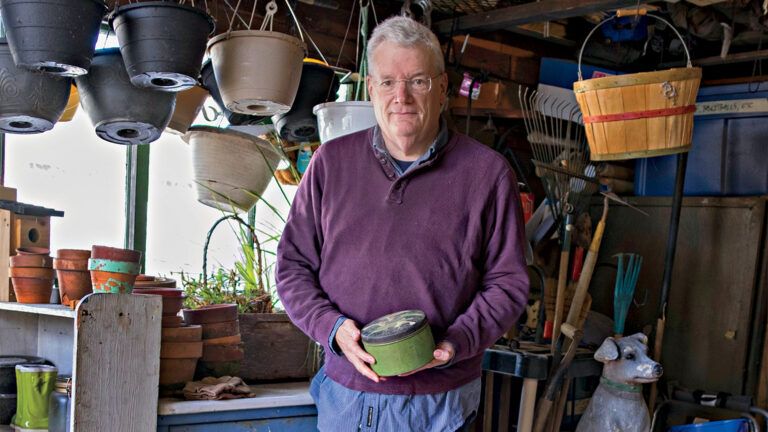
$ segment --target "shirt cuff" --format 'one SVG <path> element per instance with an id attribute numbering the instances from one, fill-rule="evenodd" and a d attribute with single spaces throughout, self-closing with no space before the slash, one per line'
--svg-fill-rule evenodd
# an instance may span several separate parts
<path id="1" fill-rule="evenodd" d="M 339 356 L 343 354 L 340 348 L 336 342 L 335 339 L 338 330 L 342 324 L 347 318 L 344 316 L 340 316 L 337 320 L 330 334 L 328 342 L 328 346 L 330 350 L 334 355 Z"/>

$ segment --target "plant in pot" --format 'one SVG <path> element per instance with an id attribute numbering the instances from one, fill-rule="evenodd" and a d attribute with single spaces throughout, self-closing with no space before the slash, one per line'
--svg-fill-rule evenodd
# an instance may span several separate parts
<path id="1" fill-rule="evenodd" d="M 234 212 L 218 219 L 208 231 L 204 248 L 203 271 L 200 275 L 181 274 L 181 279 L 186 295 L 184 317 L 194 314 L 195 310 L 236 308 L 237 318 L 235 322 L 228 318 L 214 318 L 217 322 L 203 323 L 204 353 L 200 373 L 212 375 L 235 374 L 249 382 L 303 379 L 310 377 L 317 370 L 318 346 L 292 324 L 281 308 L 275 289 L 274 276 L 274 256 L 285 219 L 276 205 L 265 200 L 262 195 L 247 191 L 258 199 L 277 219 L 277 224 L 247 222 Z M 232 268 L 217 267 L 210 274 L 207 270 L 207 252 L 214 229 L 227 220 L 238 239 L 239 256 Z M 286 203 L 290 205 L 290 197 L 278 182 L 278 187 Z"/>

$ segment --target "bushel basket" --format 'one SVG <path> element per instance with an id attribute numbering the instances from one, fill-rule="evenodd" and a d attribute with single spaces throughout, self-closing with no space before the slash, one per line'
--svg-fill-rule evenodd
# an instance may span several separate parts
<path id="1" fill-rule="evenodd" d="M 574 83 L 574 91 L 583 115 L 584 124 L 592 160 L 612 160 L 642 158 L 685 152 L 690 150 L 692 139 L 693 117 L 696 107 L 695 102 L 702 74 L 700 68 L 691 67 L 690 55 L 686 49 L 688 60 L 686 68 L 675 68 L 667 70 L 605 77 L 582 80 L 581 69 L 581 58 L 587 42 L 595 30 L 614 18 L 610 18 L 603 21 L 591 31 L 583 43 L 579 56 L 579 81 Z M 678 31 L 667 21 L 657 16 L 647 15 L 668 24 L 682 40 Z"/>

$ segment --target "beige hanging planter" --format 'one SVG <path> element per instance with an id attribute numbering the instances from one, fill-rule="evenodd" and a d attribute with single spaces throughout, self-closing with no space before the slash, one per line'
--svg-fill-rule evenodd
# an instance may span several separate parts
<path id="1" fill-rule="evenodd" d="M 290 110 L 298 89 L 306 47 L 299 39 L 282 33 L 258 30 L 241 30 L 222 34 L 211 39 L 208 45 L 208 52 L 212 60 L 214 71 L 225 107 L 236 113 L 265 116 L 285 113 Z"/>
<path id="2" fill-rule="evenodd" d="M 267 141 L 248 134 L 235 131 L 205 126 L 193 126 L 184 137 L 184 140 L 192 145 L 194 179 L 199 202 L 223 211 L 232 211 L 233 207 L 247 212 L 263 193 L 272 178 L 275 169 L 280 160 L 280 156 Z"/>
<path id="3" fill-rule="evenodd" d="M 203 106 L 205 101 L 209 95 L 209 92 L 200 86 L 195 86 L 187 90 L 177 93 L 175 109 L 172 117 L 166 129 L 168 132 L 179 135 L 185 134 L 200 112 Z"/>

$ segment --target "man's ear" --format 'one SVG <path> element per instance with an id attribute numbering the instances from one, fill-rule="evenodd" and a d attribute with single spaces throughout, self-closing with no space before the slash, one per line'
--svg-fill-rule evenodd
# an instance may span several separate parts
<path id="1" fill-rule="evenodd" d="M 371 95 L 373 92 L 373 81 L 369 74 L 365 78 L 367 90 L 369 95 Z"/>
<path id="2" fill-rule="evenodd" d="M 615 341 L 613 337 L 607 337 L 595 353 L 594 359 L 602 363 L 606 363 L 618 359 L 619 355 L 619 348 Z"/>

